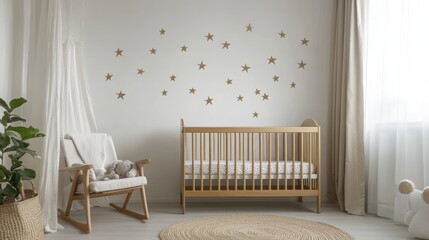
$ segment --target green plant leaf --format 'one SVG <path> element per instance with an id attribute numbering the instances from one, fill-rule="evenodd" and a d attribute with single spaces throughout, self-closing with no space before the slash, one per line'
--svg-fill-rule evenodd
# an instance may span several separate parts
<path id="1" fill-rule="evenodd" d="M 31 126 L 27 127 L 19 126 L 10 126 L 5 130 L 16 132 L 20 134 L 22 140 L 25 140 L 33 138 L 42 137 L 45 135 L 41 133 L 39 133 L 39 129 L 35 128 Z"/>
<path id="2" fill-rule="evenodd" d="M 21 183 L 21 176 L 19 171 L 13 171 L 9 182 L 14 188 L 19 189 L 19 187 Z"/>
<path id="3" fill-rule="evenodd" d="M 26 120 L 20 117 L 11 117 L 8 122 L 8 123 L 19 122 L 19 121 L 22 122 L 26 122 Z"/>
<path id="4" fill-rule="evenodd" d="M 13 171 L 18 168 L 22 166 L 22 161 L 16 160 L 15 160 L 13 165 L 11 167 L 12 172 Z"/>
<path id="5" fill-rule="evenodd" d="M 10 115 L 6 110 L 5 112 L 4 110 L 3 115 L 0 121 L 2 124 L 2 125 L 6 127 L 10 117 Z"/>
<path id="6" fill-rule="evenodd" d="M 11 174 L 11 173 L 4 165 L 0 165 L 0 171 L 3 172 L 7 179 L 8 178 L 9 178 Z"/>
<path id="7" fill-rule="evenodd" d="M 29 147 L 30 144 L 28 143 L 15 138 L 11 138 L 14 145 L 20 148 L 25 148 Z"/>
<path id="8" fill-rule="evenodd" d="M 5 178 L 6 180 L 6 176 L 5 174 L 1 169 L 0 171 L 0 181 L 4 180 Z"/>
<path id="9" fill-rule="evenodd" d="M 0 106 L 4 108 L 7 112 L 11 112 L 12 111 L 6 102 L 1 98 L 0 99 Z"/>
<path id="10" fill-rule="evenodd" d="M 9 131 L 6 127 L 5 133 L 4 131 L 4 136 L 8 137 L 9 139 L 8 144 L 10 143 L 10 139 L 11 137 L 15 138 L 19 138 L 21 137 L 20 134 L 14 131 Z"/>
<path id="11" fill-rule="evenodd" d="M 21 97 L 21 98 L 12 99 L 9 103 L 9 105 L 11 109 L 11 111 L 12 111 L 17 108 L 21 106 L 27 102 L 27 100 Z"/>
<path id="12" fill-rule="evenodd" d="M 18 153 L 25 153 L 30 154 L 33 158 L 41 160 L 40 154 L 39 156 L 36 152 L 36 151 L 29 149 L 20 149 L 19 148 Z M 15 159 L 19 159 L 22 155 L 19 156 L 15 156 L 15 157 L 19 157 Z"/>
<path id="13" fill-rule="evenodd" d="M 25 169 L 19 171 L 22 179 L 28 180 L 33 179 L 36 177 L 36 174 L 34 170 L 25 168 Z"/>
<path id="14" fill-rule="evenodd" d="M 4 137 L 3 133 L 0 133 L 0 149 L 4 149 L 6 147 L 8 147 L 4 145 Z"/>
<path id="15" fill-rule="evenodd" d="M 4 149 L 3 153 L 14 151 L 16 151 L 20 148 L 16 146 L 11 146 L 11 147 Z"/>
<path id="16" fill-rule="evenodd" d="M 3 190 L 3 195 L 13 197 L 15 197 L 19 195 L 19 193 L 16 188 L 15 188 L 12 186 L 8 184 Z"/>

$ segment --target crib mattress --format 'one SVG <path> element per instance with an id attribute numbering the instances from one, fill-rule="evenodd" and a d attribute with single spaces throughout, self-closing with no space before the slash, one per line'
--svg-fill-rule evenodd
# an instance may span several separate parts
<path id="1" fill-rule="evenodd" d="M 228 175 L 234 175 L 236 174 L 241 176 L 243 173 L 243 168 L 246 175 L 252 175 L 252 161 L 245 161 L 237 160 L 236 164 L 234 160 L 229 160 L 228 163 L 224 160 L 219 160 L 219 174 L 221 177 L 226 175 L 228 170 Z M 277 161 L 271 161 L 271 164 L 267 161 L 262 161 L 262 165 L 259 161 L 254 161 L 254 176 L 258 177 L 261 172 L 261 164 L 262 166 L 262 175 L 268 175 L 277 176 L 277 169 L 280 178 L 285 178 L 285 162 L 280 160 L 277 167 Z M 200 160 L 195 160 L 192 167 L 192 160 L 185 160 L 185 172 L 187 179 L 191 178 L 193 169 L 195 179 L 201 177 L 201 169 Z M 286 161 L 286 174 L 287 178 L 293 178 L 293 174 L 295 174 L 295 178 L 300 178 L 301 174 L 301 161 Z M 316 170 L 314 165 L 307 162 L 303 162 L 302 167 L 303 177 L 308 179 L 309 175 L 311 179 L 317 178 Z M 209 170 L 210 166 L 209 161 L 204 160 L 202 166 L 202 172 L 203 178 L 207 178 L 211 172 Z M 213 160 L 211 166 L 211 171 L 212 177 L 216 177 L 218 174 L 218 160 Z M 237 171 L 235 174 L 235 166 L 237 166 Z M 310 166 L 311 168 L 311 175 L 310 172 Z"/>

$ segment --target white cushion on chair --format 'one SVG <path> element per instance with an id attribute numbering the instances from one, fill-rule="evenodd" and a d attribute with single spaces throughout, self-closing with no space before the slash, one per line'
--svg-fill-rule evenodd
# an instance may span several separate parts
<path id="1" fill-rule="evenodd" d="M 108 191 L 122 189 L 139 186 L 148 184 L 147 183 L 147 181 L 146 177 L 142 176 L 138 176 L 138 177 L 127 178 L 110 180 L 104 181 L 94 181 L 89 183 L 89 188 L 91 193 Z M 83 194 L 83 184 L 79 184 L 77 188 L 77 193 L 82 194 Z"/>

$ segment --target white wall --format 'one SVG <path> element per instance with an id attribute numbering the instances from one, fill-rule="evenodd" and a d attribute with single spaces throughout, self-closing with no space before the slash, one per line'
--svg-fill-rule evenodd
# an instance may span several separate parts
<path id="1" fill-rule="evenodd" d="M 153 201 L 178 201 L 179 191 L 179 122 L 182 117 L 187 125 L 224 125 L 244 126 L 298 125 L 306 118 L 315 118 L 322 127 L 322 160 L 326 161 L 327 145 L 328 108 L 334 0 L 281 1 L 269 0 L 265 1 L 245 0 L 227 1 L 167 0 L 155 1 L 133 0 L 120 1 L 110 0 L 93 0 L 86 2 L 83 28 L 85 60 L 90 92 L 100 132 L 106 132 L 113 136 L 119 157 L 125 159 L 153 158 L 153 163 L 145 169 L 149 180 L 147 196 Z M 254 93 L 256 87 L 269 95 L 269 101 L 263 101 L 261 96 Z M 323 193 L 326 200 L 326 164 L 323 164 Z M 229 50 L 223 49 L 221 44 L 224 40 L 232 43 Z M 119 48 L 124 50 L 122 57 L 115 57 L 114 51 Z M 205 70 L 199 70 L 197 64 L 202 60 L 207 65 Z M 214 34 L 214 41 L 207 42 L 205 36 L 209 33 Z M 309 38 L 309 46 L 302 46 L 300 39 Z M 125 92 L 124 100 L 116 98 L 118 91 Z M 248 73 L 241 71 L 244 63 L 251 67 Z M 277 58 L 275 65 L 267 63 L 270 56 Z M 107 73 L 114 74 L 112 81 L 104 81 Z M 307 64 L 304 70 L 298 68 L 298 64 L 302 60 Z M 205 105 L 208 96 L 214 99 L 212 105 Z M 246 26 L 250 23 L 253 27 L 253 32 L 246 32 Z M 196 95 L 188 94 L 191 87 L 197 88 Z M 240 94 L 245 97 L 243 102 L 237 102 L 236 97 Z M 138 76 L 136 68 L 143 68 L 145 73 Z M 180 47 L 185 44 L 188 48 L 187 52 L 181 52 Z M 149 51 L 152 47 L 157 49 L 156 55 L 151 55 Z M 272 80 L 273 75 L 281 76 L 277 83 Z M 286 32 L 286 38 L 280 38 L 279 31 Z M 228 77 L 234 81 L 232 85 L 225 84 Z M 166 30 L 165 36 L 158 33 L 162 27 Z M 251 117 L 254 111 L 259 112 L 259 118 Z M 289 87 L 293 81 L 297 84 L 295 90 Z M 176 81 L 169 81 L 172 74 L 177 76 Z M 167 97 L 160 94 L 164 89 L 168 91 Z"/>

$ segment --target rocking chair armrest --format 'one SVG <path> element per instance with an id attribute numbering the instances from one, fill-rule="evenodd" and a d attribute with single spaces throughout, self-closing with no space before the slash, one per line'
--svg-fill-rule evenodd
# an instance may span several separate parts
<path id="1" fill-rule="evenodd" d="M 144 176 L 144 172 L 143 165 L 148 164 L 152 161 L 149 159 L 146 159 L 142 160 L 137 160 L 133 162 L 136 164 L 139 175 L 140 176 Z"/>
<path id="2" fill-rule="evenodd" d="M 149 164 L 151 161 L 151 159 L 145 159 L 141 160 L 137 160 L 133 162 L 138 166 L 143 166 L 145 164 Z"/>
<path id="3" fill-rule="evenodd" d="M 60 171 L 73 171 L 88 170 L 92 168 L 93 168 L 93 164 L 84 164 L 82 165 L 70 167 L 63 167 L 58 170 Z"/>

